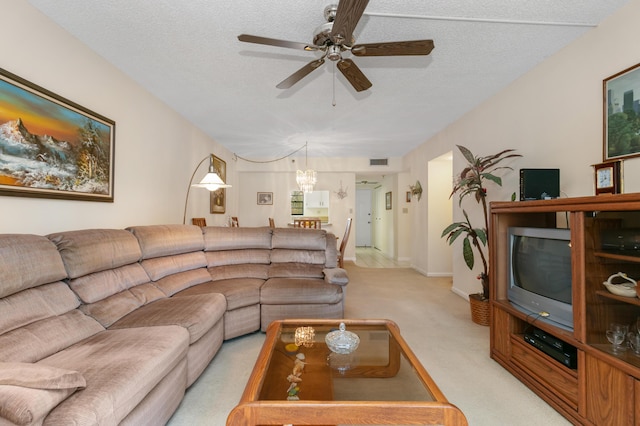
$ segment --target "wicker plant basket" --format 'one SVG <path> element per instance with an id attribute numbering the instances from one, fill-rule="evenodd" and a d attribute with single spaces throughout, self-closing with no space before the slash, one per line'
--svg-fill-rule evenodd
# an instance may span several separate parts
<path id="1" fill-rule="evenodd" d="M 477 324 L 484 326 L 489 326 L 490 322 L 489 299 L 483 299 L 482 294 L 470 294 L 469 297 L 472 321 Z"/>

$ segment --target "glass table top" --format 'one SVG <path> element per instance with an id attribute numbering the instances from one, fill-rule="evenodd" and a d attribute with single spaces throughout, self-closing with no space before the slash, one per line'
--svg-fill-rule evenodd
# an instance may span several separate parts
<path id="1" fill-rule="evenodd" d="M 258 393 L 258 400 L 281 401 L 435 401 L 434 396 L 429 390 L 428 385 L 407 356 L 406 345 L 402 339 L 384 323 L 372 324 L 347 323 L 346 330 L 359 336 L 359 345 L 353 352 L 346 354 L 332 352 L 325 342 L 326 334 L 339 329 L 340 320 L 323 323 L 306 323 L 302 320 L 298 323 L 287 322 L 281 325 L 277 331 L 269 360 L 264 371 L 263 380 Z M 314 329 L 312 334 L 306 326 Z M 299 335 L 296 340 L 296 329 Z"/>

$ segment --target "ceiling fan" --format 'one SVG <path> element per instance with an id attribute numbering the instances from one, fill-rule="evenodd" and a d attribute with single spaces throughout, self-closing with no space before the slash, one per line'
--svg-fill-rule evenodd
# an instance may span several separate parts
<path id="1" fill-rule="evenodd" d="M 340 0 L 338 5 L 333 4 L 326 7 L 323 13 L 327 22 L 319 27 L 314 31 L 313 44 L 309 44 L 263 37 L 244 34 L 238 36 L 239 41 L 310 51 L 319 51 L 323 53 L 321 57 L 310 62 L 278 84 L 276 88 L 285 89 L 289 88 L 323 64 L 326 59 L 335 62 L 337 67 L 358 93 L 368 89 L 373 85 L 357 66 L 354 61 L 348 58 L 343 58 L 343 53 L 350 51 L 354 56 L 388 56 L 411 55 L 428 55 L 434 48 L 433 40 L 424 40 L 389 42 L 362 44 L 354 44 L 353 32 L 364 12 L 369 0 Z"/>

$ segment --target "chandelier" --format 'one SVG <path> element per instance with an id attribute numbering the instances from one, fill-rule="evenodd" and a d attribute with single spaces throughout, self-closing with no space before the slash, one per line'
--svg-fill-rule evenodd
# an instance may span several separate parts
<path id="1" fill-rule="evenodd" d="M 317 176 L 316 171 L 308 168 L 308 162 L 307 143 L 305 143 L 305 167 L 307 168 L 305 171 L 297 170 L 296 175 L 296 182 L 298 185 L 300 190 L 306 193 L 313 192 L 313 188 L 317 181 Z"/>

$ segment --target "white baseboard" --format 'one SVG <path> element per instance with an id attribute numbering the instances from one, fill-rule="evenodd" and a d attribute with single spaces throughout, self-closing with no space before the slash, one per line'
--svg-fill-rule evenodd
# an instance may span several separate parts
<path id="1" fill-rule="evenodd" d="M 467 292 L 463 292 L 463 291 L 455 287 L 452 287 L 451 290 L 452 292 L 461 297 L 465 299 L 465 300 L 469 300 L 469 295 Z"/>
<path id="2" fill-rule="evenodd" d="M 453 277 L 453 274 L 449 272 L 432 272 L 427 274 L 428 277 Z"/>

